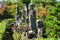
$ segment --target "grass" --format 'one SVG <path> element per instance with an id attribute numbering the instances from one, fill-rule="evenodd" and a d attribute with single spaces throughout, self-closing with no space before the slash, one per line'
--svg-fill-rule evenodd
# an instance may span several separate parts
<path id="1" fill-rule="evenodd" d="M 1 40 L 1 39 L 6 27 L 6 20 L 5 19 L 1 21 L 0 24 L 0 40 Z M 7 20 L 14 20 L 11 18 L 9 19 Z"/>
<path id="2" fill-rule="evenodd" d="M 0 21 L 0 40 L 1 40 L 3 32 L 4 32 L 6 23 L 4 19 L 1 23 Z"/>

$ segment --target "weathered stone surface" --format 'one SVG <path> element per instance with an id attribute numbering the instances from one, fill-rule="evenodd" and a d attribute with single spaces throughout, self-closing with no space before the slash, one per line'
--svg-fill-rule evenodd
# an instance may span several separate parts
<path id="1" fill-rule="evenodd" d="M 42 37 L 43 35 L 43 24 L 42 20 L 37 20 L 37 22 L 38 26 L 37 24 L 38 32 L 38 37 Z"/>
<path id="2" fill-rule="evenodd" d="M 31 38 L 31 37 L 33 38 L 36 37 L 36 34 L 37 34 L 37 28 L 36 28 L 36 13 L 34 9 L 34 7 L 33 7 L 34 5 L 33 4 L 29 4 L 29 26 L 28 26 L 28 38 Z M 33 35 L 32 35 L 33 34 Z M 33 37 L 32 36 L 33 36 Z"/>
<path id="3" fill-rule="evenodd" d="M 28 14 L 27 13 L 27 9 L 26 5 L 23 5 L 22 12 L 22 17 L 24 22 L 26 22 L 26 17 Z"/>

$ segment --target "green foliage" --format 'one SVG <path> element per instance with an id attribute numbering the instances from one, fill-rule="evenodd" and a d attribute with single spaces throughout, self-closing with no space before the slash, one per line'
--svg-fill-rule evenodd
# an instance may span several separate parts
<path id="1" fill-rule="evenodd" d="M 18 6 L 21 6 L 22 5 L 22 1 L 20 0 L 18 0 L 17 3 Z"/>
<path id="2" fill-rule="evenodd" d="M 4 19 L 1 23 L 0 21 L 0 40 L 2 40 L 2 36 L 5 30 L 6 26 L 6 21 Z"/>
<path id="3" fill-rule="evenodd" d="M 52 6 L 50 10 L 51 10 L 50 13 L 50 14 L 54 15 L 56 12 L 57 7 L 56 9 L 56 7 Z"/>
<path id="4" fill-rule="evenodd" d="M 49 37 L 51 38 L 38 38 L 35 40 L 58 40 L 60 39 L 53 37 Z"/>
<path id="5" fill-rule="evenodd" d="M 17 6 L 18 4 L 19 10 L 20 18 L 21 16 L 21 10 L 23 5 L 23 1 L 22 0 L 18 0 L 16 4 Z"/>
<path id="6" fill-rule="evenodd" d="M 9 0 L 5 2 L 7 5 L 11 5 L 13 3 L 9 1 Z"/>
<path id="7" fill-rule="evenodd" d="M 58 6 L 60 9 L 59 5 L 60 7 L 60 3 L 57 3 L 55 4 L 57 8 Z"/>
<path id="8" fill-rule="evenodd" d="M 31 3 L 34 3 L 37 4 L 35 3 L 40 4 L 40 0 L 31 0 Z"/>
<path id="9" fill-rule="evenodd" d="M 44 25 L 46 29 L 45 32 L 46 32 L 45 35 L 47 35 L 49 37 L 58 37 L 58 34 L 60 37 L 60 32 L 59 31 L 55 32 L 57 31 L 55 30 L 60 30 L 60 20 L 57 18 L 60 18 L 60 3 L 55 3 L 54 5 L 56 6 L 52 6 L 50 3 L 50 6 L 46 6 L 47 12 L 49 10 L 47 17 L 46 15 L 46 20 L 44 21 Z M 53 4 L 53 3 L 52 2 L 52 4 Z M 52 29 L 53 29 L 53 30 L 52 31 Z M 47 30 L 48 30 L 48 31 L 47 32 Z"/>
<path id="10" fill-rule="evenodd" d="M 48 2 L 49 4 L 49 2 L 53 3 L 57 1 L 55 0 L 40 0 L 43 2 Z"/>
<path id="11" fill-rule="evenodd" d="M 46 32 L 45 35 L 47 35 L 49 37 L 56 37 L 56 31 L 55 30 L 50 28 L 46 28 Z M 48 31 L 47 32 L 47 30 L 48 30 Z"/>

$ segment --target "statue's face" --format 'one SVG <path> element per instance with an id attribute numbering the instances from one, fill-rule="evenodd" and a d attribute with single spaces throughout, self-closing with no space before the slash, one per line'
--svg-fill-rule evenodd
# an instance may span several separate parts
<path id="1" fill-rule="evenodd" d="M 35 5 L 31 3 L 30 3 L 28 7 L 29 10 L 34 10 Z"/>

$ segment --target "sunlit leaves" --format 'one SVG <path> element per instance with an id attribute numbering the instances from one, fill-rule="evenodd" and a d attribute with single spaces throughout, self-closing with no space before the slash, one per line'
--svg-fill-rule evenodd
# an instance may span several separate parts
<path id="1" fill-rule="evenodd" d="M 54 7 L 51 7 L 50 11 L 51 9 L 50 14 L 54 14 L 53 15 L 57 12 L 56 11 L 57 8 L 53 6 Z"/>
<path id="2" fill-rule="evenodd" d="M 16 10 L 16 5 L 10 5 L 12 6 L 8 6 L 7 9 L 8 13 L 10 13 L 10 14 L 15 16 Z"/>
<path id="3" fill-rule="evenodd" d="M 57 32 L 53 29 L 49 28 L 47 28 L 46 31 L 45 35 L 47 35 L 49 37 L 55 37 L 57 35 L 55 33 Z M 48 31 L 47 32 L 47 30 L 48 30 Z"/>

